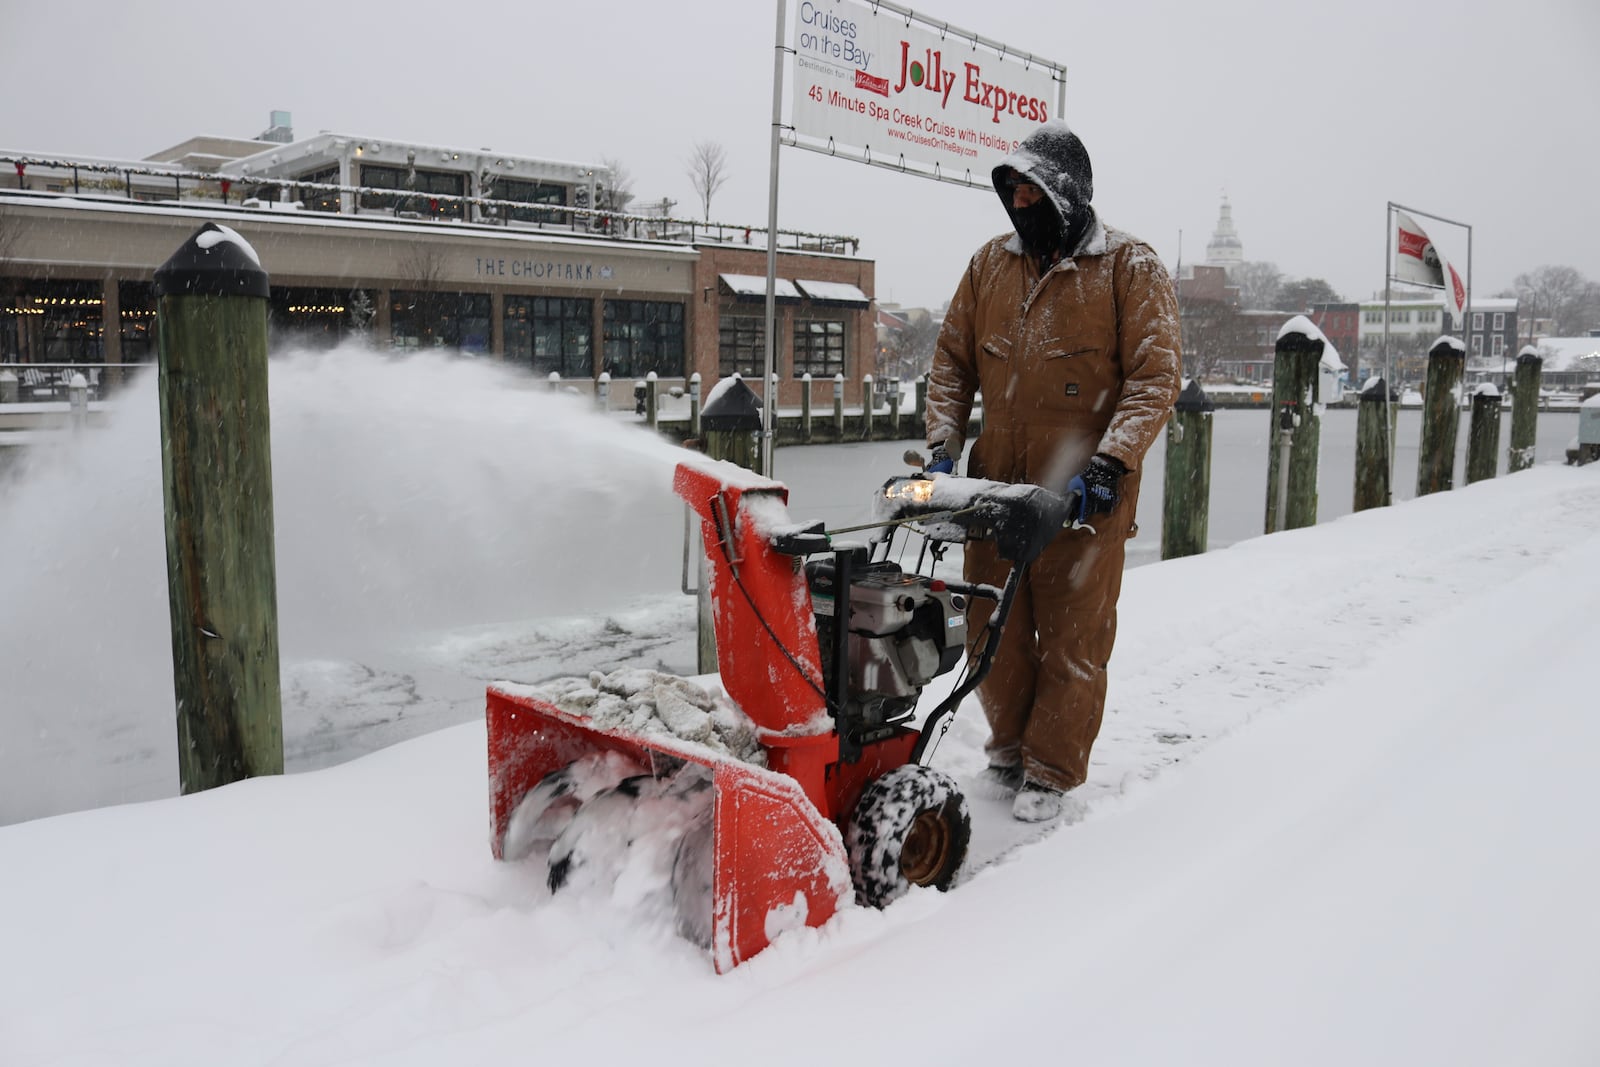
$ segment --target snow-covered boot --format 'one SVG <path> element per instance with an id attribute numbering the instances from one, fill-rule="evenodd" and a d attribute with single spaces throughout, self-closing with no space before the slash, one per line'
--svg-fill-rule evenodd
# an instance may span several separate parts
<path id="1" fill-rule="evenodd" d="M 1023 786 L 1025 775 L 1023 767 L 1019 764 L 1010 765 L 990 764 L 978 775 L 977 783 L 981 792 L 997 799 L 1009 799 Z"/>
<path id="2" fill-rule="evenodd" d="M 1065 810 L 1065 791 L 1028 777 L 1017 792 L 1013 803 L 1012 814 L 1015 819 L 1026 822 L 1042 822 L 1059 818 Z"/>

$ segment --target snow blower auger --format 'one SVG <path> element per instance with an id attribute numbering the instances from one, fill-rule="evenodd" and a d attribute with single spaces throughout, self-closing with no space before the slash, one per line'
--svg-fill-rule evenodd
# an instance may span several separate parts
<path id="1" fill-rule="evenodd" d="M 669 873 L 680 932 L 710 947 L 719 974 L 758 953 L 786 929 L 821 925 L 852 899 L 881 908 L 913 886 L 949 887 L 964 858 L 971 831 L 965 800 L 954 780 L 921 761 L 990 667 L 1010 606 L 1027 567 L 1077 511 L 1076 501 L 1034 486 L 921 474 L 890 479 L 875 497 L 873 524 L 837 531 L 788 521 L 786 487 L 728 463 L 698 460 L 679 464 L 674 487 L 701 519 L 722 687 L 732 707 L 685 680 L 638 670 L 539 688 L 501 684 L 489 687 L 486 710 L 494 856 L 510 860 L 545 851 L 552 890 L 583 874 L 589 859 L 634 840 L 628 809 L 665 821 L 674 850 Z M 949 542 L 989 538 L 1013 568 L 1003 590 L 907 572 L 889 557 L 897 533 L 910 530 L 926 538 L 923 555 L 938 561 Z M 912 723 L 922 688 L 966 659 L 965 605 L 974 596 L 997 601 L 987 633 L 959 685 L 915 727 Z M 886 531 L 868 544 L 837 538 L 863 528 Z"/>

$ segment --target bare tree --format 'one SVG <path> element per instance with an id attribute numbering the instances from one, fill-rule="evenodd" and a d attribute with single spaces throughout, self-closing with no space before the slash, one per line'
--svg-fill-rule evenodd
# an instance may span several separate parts
<path id="1" fill-rule="evenodd" d="M 1420 382 L 1425 378 L 1429 351 L 1433 342 L 1417 334 L 1391 334 L 1388 339 L 1387 368 L 1385 361 L 1385 340 L 1382 334 L 1371 334 L 1361 339 L 1359 346 L 1359 365 L 1372 368 L 1372 373 L 1382 376 L 1392 374 L 1392 379 L 1387 382 L 1390 387 L 1396 388 Z"/>
<path id="2" fill-rule="evenodd" d="M 1316 303 L 1338 303 L 1343 301 L 1340 294 L 1332 288 L 1330 284 L 1319 278 L 1305 278 L 1286 281 L 1282 284 L 1277 295 L 1276 309 L 1293 312 L 1306 312 Z"/>
<path id="3" fill-rule="evenodd" d="M 1279 295 L 1283 282 L 1282 272 L 1271 262 L 1243 262 L 1233 269 L 1230 275 L 1230 281 L 1240 289 L 1240 308 L 1247 310 L 1273 309 L 1277 307 Z"/>
<path id="4" fill-rule="evenodd" d="M 597 189 L 597 208 L 618 213 L 626 213 L 635 196 L 633 189 L 633 176 L 627 167 L 618 159 L 603 156 L 601 162 L 610 172 L 610 181 Z"/>
<path id="5" fill-rule="evenodd" d="M 1552 320 L 1554 332 L 1560 336 L 1579 336 L 1588 329 L 1600 325 L 1600 286 L 1590 282 L 1576 269 L 1566 266 L 1543 266 L 1533 271 L 1518 275 L 1513 282 L 1515 294 L 1522 304 L 1521 314 L 1529 320 L 1543 318 Z"/>
<path id="6" fill-rule="evenodd" d="M 726 151 L 718 142 L 702 141 L 695 144 L 688 163 L 688 174 L 696 193 L 703 205 L 705 221 L 709 221 L 712 197 L 726 181 L 728 176 L 728 167 Z"/>
<path id="7" fill-rule="evenodd" d="M 1219 378 L 1223 363 L 1244 360 L 1254 349 L 1254 331 L 1251 324 L 1235 305 L 1225 300 L 1187 298 L 1180 300 L 1180 316 L 1183 345 L 1183 375 L 1203 381 Z"/>
<path id="8" fill-rule="evenodd" d="M 897 376 L 904 380 L 918 377 L 927 372 L 931 366 L 935 346 L 942 324 L 941 320 L 924 311 L 906 316 L 906 325 L 890 332 L 884 349 L 880 354 L 878 372 L 885 375 Z"/>
<path id="9" fill-rule="evenodd" d="M 444 258 L 437 246 L 426 242 L 410 241 L 396 263 L 397 274 L 403 281 L 403 287 L 396 287 L 408 302 L 406 309 L 415 313 L 411 320 L 416 324 L 418 346 L 426 348 L 441 344 L 440 327 L 453 298 L 442 293 L 445 265 Z"/>

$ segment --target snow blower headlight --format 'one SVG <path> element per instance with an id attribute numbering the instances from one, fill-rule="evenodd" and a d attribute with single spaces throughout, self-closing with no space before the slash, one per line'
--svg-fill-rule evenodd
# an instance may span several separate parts
<path id="1" fill-rule="evenodd" d="M 894 479 L 883 487 L 883 493 L 886 501 L 900 503 L 925 504 L 932 499 L 935 483 L 932 479 Z"/>

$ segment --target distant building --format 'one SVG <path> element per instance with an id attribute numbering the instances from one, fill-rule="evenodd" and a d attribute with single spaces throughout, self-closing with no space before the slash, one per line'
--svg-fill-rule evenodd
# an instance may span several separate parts
<path id="1" fill-rule="evenodd" d="M 289 114 L 274 112 L 271 127 L 257 138 L 196 137 L 139 161 L 33 157 L 0 150 L 0 362 L 106 365 L 147 362 L 155 358 L 153 272 L 206 221 L 228 225 L 249 241 L 270 277 L 269 324 L 275 340 L 320 348 L 356 335 L 383 349 L 456 349 L 596 388 L 601 374 L 627 384 L 612 389 L 613 403 L 631 404 L 631 382 L 653 372 L 668 388 L 698 373 L 707 385 L 737 370 L 759 391 L 765 354 L 766 234 L 748 228 L 668 218 L 666 207 L 622 215 L 608 206 L 612 174 L 605 166 L 336 133 L 294 140 Z M 875 363 L 874 262 L 857 257 L 854 239 L 779 230 L 776 359 L 780 403 L 798 403 L 801 377 L 860 379 Z"/>
<path id="2" fill-rule="evenodd" d="M 1180 301 L 1210 301 L 1237 307 L 1241 294 L 1237 285 L 1231 285 L 1225 267 L 1211 265 L 1188 265 L 1181 268 L 1175 286 Z"/>
<path id="3" fill-rule="evenodd" d="M 1421 381 L 1425 373 L 1427 353 L 1436 339 L 1449 332 L 1442 295 L 1414 296 L 1391 296 L 1387 306 L 1382 293 L 1359 303 L 1359 327 L 1357 348 L 1349 351 L 1347 362 L 1362 367 L 1364 374 L 1353 385 L 1373 375 L 1386 375 L 1385 358 L 1392 368 L 1393 388 Z"/>
<path id="4" fill-rule="evenodd" d="M 1467 382 L 1490 381 L 1503 385 L 1520 346 L 1518 340 L 1518 302 L 1512 298 L 1475 298 L 1465 315 L 1463 328 L 1456 328 L 1440 294 L 1420 296 L 1392 297 L 1388 306 L 1388 347 L 1401 383 L 1419 381 L 1425 369 L 1425 357 L 1435 341 L 1443 335 L 1461 339 L 1467 348 Z M 1366 374 L 1382 372 L 1385 305 L 1381 294 L 1360 303 L 1360 337 L 1358 351 Z"/>
<path id="5" fill-rule="evenodd" d="M 1361 308 L 1358 303 L 1313 303 L 1308 310 L 1308 317 L 1323 334 L 1325 339 L 1342 353 L 1351 385 L 1357 385 L 1363 377 L 1360 373 L 1360 328 Z"/>
<path id="6" fill-rule="evenodd" d="M 1205 266 L 1221 267 L 1231 279 L 1236 269 L 1244 262 L 1242 243 L 1237 233 L 1231 214 L 1231 205 L 1225 193 L 1222 198 L 1218 222 L 1206 249 Z"/>
<path id="7" fill-rule="evenodd" d="M 1493 360 L 1514 359 L 1519 349 L 1518 341 L 1519 331 L 1518 327 L 1519 305 L 1515 298 L 1474 298 L 1466 316 L 1464 341 L 1467 345 L 1468 359 L 1479 358 Z M 1463 337 L 1463 330 L 1452 329 L 1452 335 Z"/>

